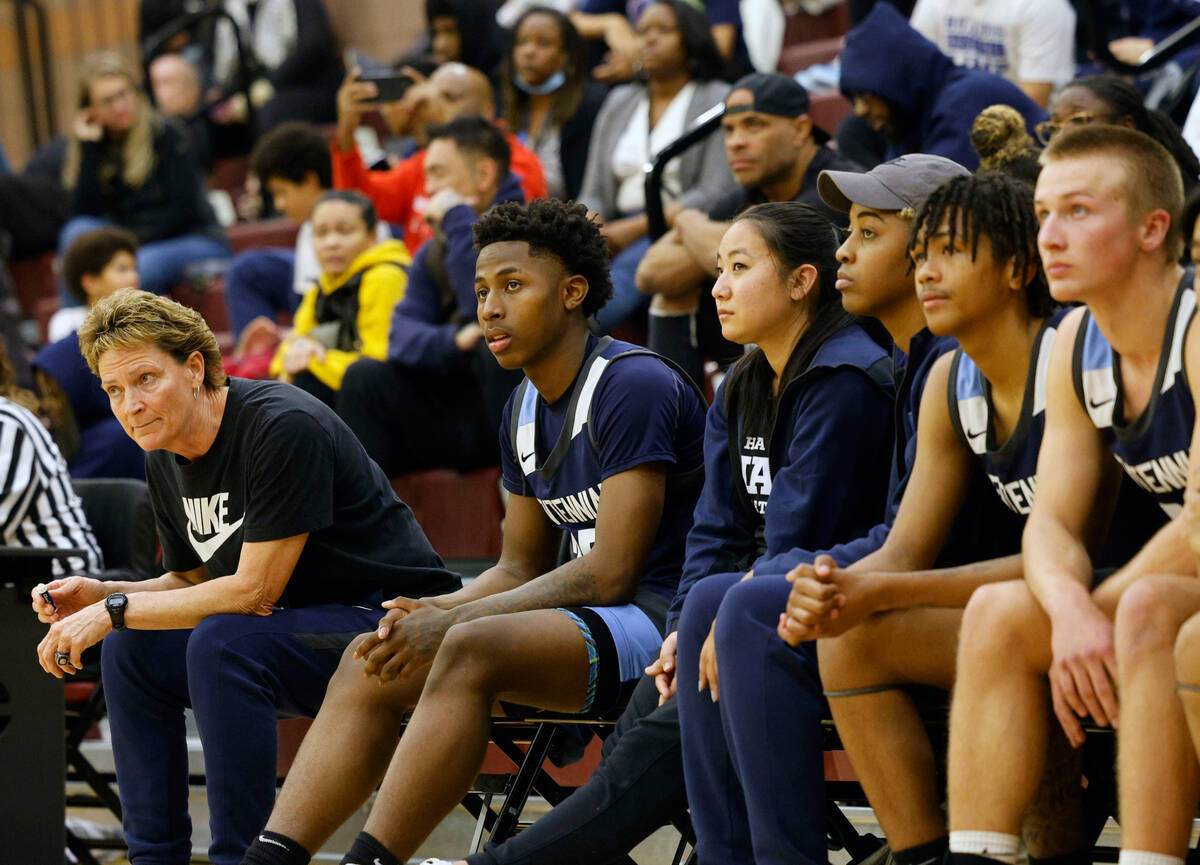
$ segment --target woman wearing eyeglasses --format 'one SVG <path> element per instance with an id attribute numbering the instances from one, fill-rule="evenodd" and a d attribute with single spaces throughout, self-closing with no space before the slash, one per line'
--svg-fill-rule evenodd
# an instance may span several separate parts
<path id="1" fill-rule="evenodd" d="M 78 106 L 63 172 L 63 186 L 72 191 L 72 217 L 59 235 L 59 251 L 64 250 L 80 234 L 113 224 L 134 232 L 140 244 L 136 257 L 142 289 L 163 295 L 182 279 L 184 268 L 194 261 L 228 257 L 231 250 L 206 198 L 201 175 L 184 133 L 151 107 L 134 69 L 117 55 L 107 51 L 88 58 L 78 81 Z M 67 306 L 79 303 L 63 295 Z"/>
<path id="2" fill-rule="evenodd" d="M 1162 111 L 1146 108 L 1141 92 L 1131 83 L 1113 74 L 1098 74 L 1078 78 L 1062 89 L 1051 103 L 1050 119 L 1037 125 L 1036 132 L 1042 144 L 1047 144 L 1061 130 L 1070 126 L 1096 122 L 1120 125 L 1143 132 L 1162 144 L 1174 158 L 1179 167 L 1186 190 L 1190 190 L 1200 177 L 1200 162 L 1183 137 L 1177 125 Z"/>

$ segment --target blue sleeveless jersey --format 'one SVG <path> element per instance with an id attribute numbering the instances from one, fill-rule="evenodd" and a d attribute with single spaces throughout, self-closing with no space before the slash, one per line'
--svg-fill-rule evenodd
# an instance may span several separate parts
<path id="1" fill-rule="evenodd" d="M 1067 310 L 1062 310 L 1046 319 L 1037 336 L 1030 356 L 1022 405 L 1018 421 L 1005 443 L 997 443 L 992 424 L 991 386 L 973 360 L 961 348 L 956 350 L 950 372 L 948 391 L 950 418 L 955 431 L 980 462 L 998 496 L 1005 506 L 1018 515 L 1027 516 L 1031 510 L 1035 493 L 1037 460 L 1044 429 L 1048 364 L 1058 325 Z"/>
<path id="2" fill-rule="evenodd" d="M 1184 366 L 1184 348 L 1187 332 L 1196 308 L 1196 295 L 1186 280 L 1180 285 L 1167 322 L 1154 388 L 1149 403 L 1139 418 L 1129 423 L 1122 415 L 1123 395 L 1117 355 L 1101 332 L 1090 312 L 1085 313 L 1076 341 L 1073 362 L 1073 381 L 1078 398 L 1129 477 L 1141 488 L 1152 494 L 1169 518 L 1180 513 L 1187 482 L 1189 451 L 1195 416 L 1195 410 Z"/>
<path id="3" fill-rule="evenodd" d="M 536 497 L 550 521 L 567 535 L 571 559 L 586 554 L 595 543 L 597 511 L 604 479 L 647 463 L 667 463 L 668 469 L 662 517 L 638 585 L 668 599 L 672 598 L 683 568 L 685 541 L 703 478 L 704 400 L 692 381 L 665 360 L 643 348 L 628 343 L 589 338 L 583 365 L 569 390 L 552 404 L 546 404 L 528 378 L 517 387 L 505 408 L 501 451 L 504 486 L 514 494 Z"/>

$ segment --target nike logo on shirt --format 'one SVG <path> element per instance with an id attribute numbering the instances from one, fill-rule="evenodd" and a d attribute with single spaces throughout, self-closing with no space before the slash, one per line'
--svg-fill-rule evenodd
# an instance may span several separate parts
<path id="1" fill-rule="evenodd" d="M 242 525 L 245 516 L 239 517 L 234 523 L 229 523 L 228 503 L 229 493 L 219 493 L 208 497 L 182 498 L 182 503 L 188 523 L 188 540 L 203 562 L 207 563 L 223 545 Z M 211 535 L 206 539 L 201 539 L 200 535 Z"/>
<path id="2" fill-rule="evenodd" d="M 242 526 L 244 516 L 232 524 L 223 528 L 214 536 L 205 540 L 197 538 L 191 526 L 189 526 L 189 541 L 203 562 L 207 563 L 233 534 Z"/>

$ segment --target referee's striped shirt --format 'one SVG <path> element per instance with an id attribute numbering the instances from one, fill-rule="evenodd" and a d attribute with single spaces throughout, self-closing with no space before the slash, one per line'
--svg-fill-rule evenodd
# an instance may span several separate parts
<path id="1" fill-rule="evenodd" d="M 54 566 L 56 575 L 68 573 L 99 573 L 103 568 L 101 553 L 83 511 L 82 503 L 71 485 L 66 464 L 48 432 L 35 415 L 18 405 L 0 396 L 0 544 L 40 548 L 76 548 L 88 550 L 86 557 L 70 557 L 67 568 L 57 561 Z"/>

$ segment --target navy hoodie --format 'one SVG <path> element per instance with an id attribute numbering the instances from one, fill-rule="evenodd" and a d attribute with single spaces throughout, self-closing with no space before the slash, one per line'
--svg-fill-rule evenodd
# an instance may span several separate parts
<path id="1" fill-rule="evenodd" d="M 893 357 L 896 377 L 895 432 L 886 518 L 865 535 L 849 542 L 823 548 L 800 545 L 757 563 L 756 573 L 781 574 L 802 563 L 811 563 L 819 553 L 827 553 L 842 567 L 848 566 L 880 548 L 886 539 L 897 514 L 915 460 L 920 404 L 930 370 L 940 355 L 958 348 L 956 341 L 949 337 L 938 337 L 923 328 L 911 338 L 908 356 L 894 348 Z M 973 460 L 967 494 L 936 563 L 940 567 L 954 566 L 1019 552 L 1023 520 L 1006 508 L 995 493 L 980 463 Z"/>
<path id="2" fill-rule="evenodd" d="M 389 335 L 388 359 L 403 365 L 435 371 L 444 371 L 467 355 L 455 345 L 454 335 L 465 324 L 476 320 L 475 273 L 477 254 L 474 249 L 474 226 L 480 215 L 469 205 L 461 204 L 448 210 L 442 217 L 442 233 L 445 237 L 444 271 L 454 292 L 455 308 L 448 310 L 430 270 L 428 255 L 440 245 L 429 241 L 418 252 L 411 265 L 405 296 L 395 308 Z M 525 200 L 519 177 L 510 172 L 491 204 Z"/>
<path id="3" fill-rule="evenodd" d="M 769 437 L 769 494 L 762 517 L 749 517 L 737 506 L 738 490 L 748 483 L 745 455 L 737 479 L 732 465 L 724 382 L 707 414 L 704 445 L 705 480 L 687 539 L 686 560 L 676 595 L 668 614 L 668 631 L 673 630 L 690 586 L 710 574 L 744 571 L 797 546 L 820 548 L 849 540 L 866 532 L 884 514 L 891 443 L 893 439 L 891 367 L 887 354 L 856 324 L 835 333 L 820 347 L 807 369 L 788 384 L 778 402 Z M 740 438 L 744 431 L 740 422 L 734 434 Z"/>
<path id="4" fill-rule="evenodd" d="M 975 119 L 984 108 L 996 104 L 1009 104 L 1023 115 L 1031 136 L 1034 125 L 1045 119 L 1045 113 L 1017 85 L 986 71 L 958 67 L 930 41 L 912 28 L 904 17 L 890 3 L 878 3 L 860 25 L 848 33 L 841 57 L 841 89 L 848 97 L 860 92 L 876 95 L 891 107 L 894 127 L 887 159 L 915 151 L 948 157 L 975 171 L 980 161 L 970 142 L 970 130 Z"/>

